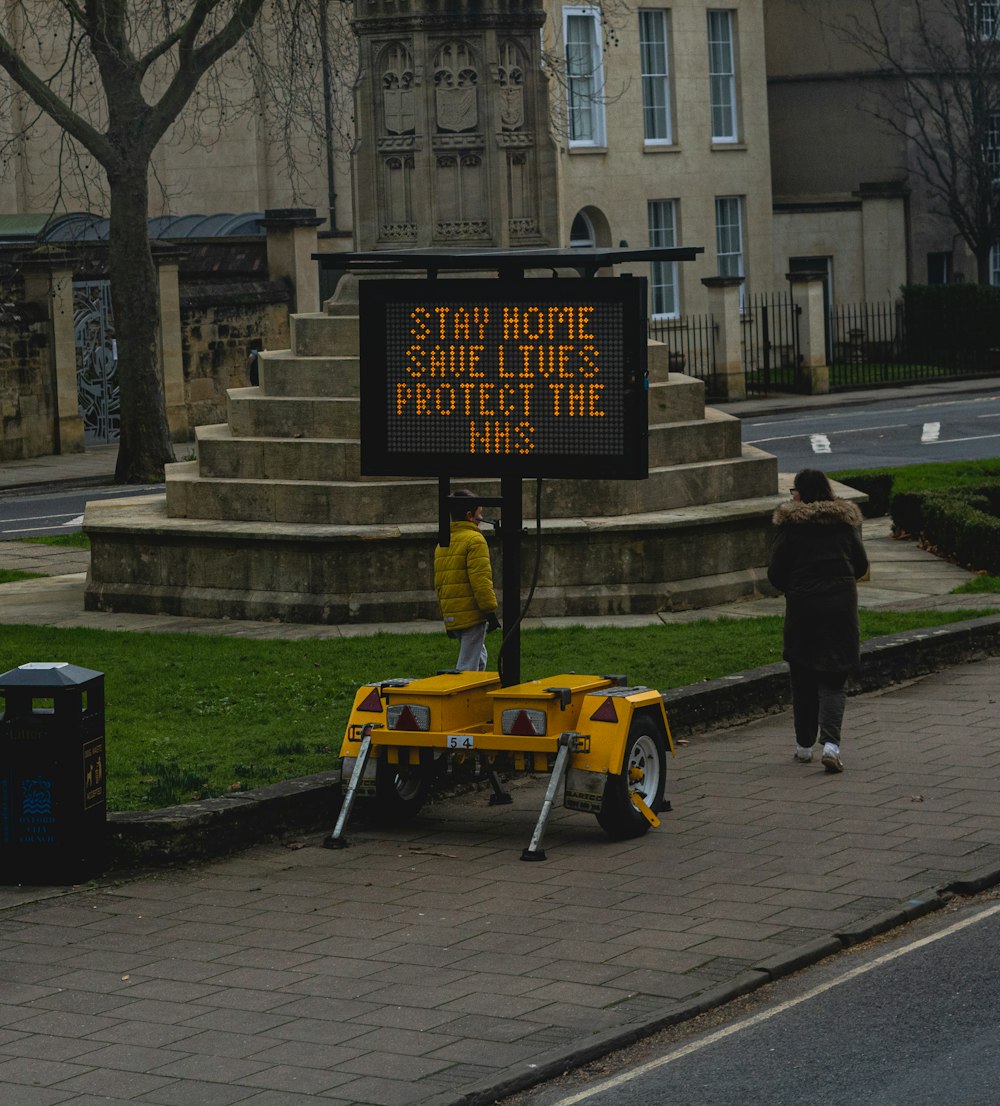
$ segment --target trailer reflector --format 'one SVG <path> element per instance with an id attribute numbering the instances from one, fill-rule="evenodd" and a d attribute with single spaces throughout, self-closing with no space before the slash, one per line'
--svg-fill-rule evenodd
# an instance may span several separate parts
<path id="1" fill-rule="evenodd" d="M 506 735 L 523 736 L 544 736 L 546 732 L 546 715 L 544 711 L 526 708 L 513 708 L 502 711 L 501 724 L 502 733 Z"/>
<path id="2" fill-rule="evenodd" d="M 591 716 L 591 720 L 614 723 L 618 723 L 618 717 L 613 698 L 607 697 L 604 702 Z"/>
<path id="3" fill-rule="evenodd" d="M 387 713 L 388 729 L 400 731 L 428 731 L 430 727 L 430 709 L 426 706 L 407 704 L 389 706 Z"/>
<path id="4" fill-rule="evenodd" d="M 377 688 L 373 688 L 370 692 L 358 706 L 357 710 L 362 711 L 382 714 L 382 701 Z"/>

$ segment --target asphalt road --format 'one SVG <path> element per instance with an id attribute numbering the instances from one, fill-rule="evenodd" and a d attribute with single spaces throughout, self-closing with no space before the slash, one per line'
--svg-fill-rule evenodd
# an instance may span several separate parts
<path id="1" fill-rule="evenodd" d="M 942 1102 L 973 1106 L 994 1106 L 1000 1081 L 1000 960 L 995 953 L 1000 936 L 1000 900 L 962 904 L 906 927 L 885 938 L 840 955 L 765 989 L 750 999 L 704 1017 L 697 1033 L 682 1027 L 658 1042 L 648 1042 L 563 1080 L 509 1100 L 522 1106 L 773 1106 L 928 1106 Z"/>
<path id="2" fill-rule="evenodd" d="M 864 406 L 825 407 L 814 410 L 764 416 L 745 416 L 742 427 L 743 441 L 778 456 L 780 471 L 793 472 L 810 466 L 828 471 L 846 469 L 901 466 L 919 463 L 990 458 L 1000 455 L 1000 393 L 983 393 L 951 399 L 939 397 L 902 404 L 898 401 L 886 401 Z"/>
<path id="3" fill-rule="evenodd" d="M 149 494 L 163 490 L 164 484 L 143 486 L 115 486 L 100 488 L 88 488 L 45 492 L 34 495 L 21 495 L 0 497 L 0 540 L 21 539 L 28 537 L 55 535 L 81 531 L 85 503 L 91 500 L 118 498 Z"/>

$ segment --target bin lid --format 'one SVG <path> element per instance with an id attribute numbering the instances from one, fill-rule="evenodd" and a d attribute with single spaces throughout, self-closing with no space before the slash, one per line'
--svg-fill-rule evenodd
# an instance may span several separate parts
<path id="1" fill-rule="evenodd" d="M 103 676 L 103 673 L 66 662 L 29 662 L 0 675 L 0 690 L 6 687 L 41 687 L 56 688 L 77 686 Z"/>

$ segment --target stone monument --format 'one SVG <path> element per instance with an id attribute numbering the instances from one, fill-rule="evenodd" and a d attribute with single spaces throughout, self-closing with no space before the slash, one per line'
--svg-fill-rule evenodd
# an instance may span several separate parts
<path id="1" fill-rule="evenodd" d="M 291 349 L 261 352 L 259 386 L 229 390 L 227 423 L 196 428 L 197 459 L 168 466 L 165 495 L 88 504 L 84 526 L 93 546 L 85 600 L 87 609 L 322 623 L 376 623 L 438 618 L 431 567 L 437 536 L 438 485 L 435 479 L 360 476 L 358 307 L 353 277 L 317 312 L 300 312 L 290 318 Z M 357 92 L 358 139 L 354 165 L 355 245 L 365 252 L 411 246 L 513 247 L 559 245 L 557 176 L 540 55 L 541 6 L 531 0 L 354 0 L 362 63 Z M 739 420 L 705 406 L 703 382 L 669 370 L 666 346 L 649 344 L 649 479 L 642 481 L 547 481 L 541 494 L 542 554 L 530 615 L 579 617 L 690 608 L 756 595 L 765 583 L 771 513 L 777 501 L 776 459 L 741 443 Z M 523 512 L 530 530 L 536 513 L 534 487 L 525 485 Z M 484 495 L 497 495 L 500 480 L 467 481 Z M 522 555 L 526 576 L 535 558 Z"/>

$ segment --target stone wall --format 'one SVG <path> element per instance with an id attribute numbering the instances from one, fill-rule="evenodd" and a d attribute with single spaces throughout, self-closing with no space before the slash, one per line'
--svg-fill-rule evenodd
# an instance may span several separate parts
<path id="1" fill-rule="evenodd" d="M 185 392 L 189 427 L 224 422 L 227 416 L 227 389 L 248 386 L 247 363 L 251 349 L 284 348 L 289 342 L 288 316 L 290 293 L 285 285 L 266 281 L 241 283 L 181 285 L 181 321 Z"/>
<path id="2" fill-rule="evenodd" d="M 284 283 L 257 280 L 244 282 L 183 284 L 181 288 L 181 319 L 185 401 L 188 427 L 224 422 L 227 416 L 227 389 L 248 385 L 247 366 L 250 349 L 287 347 L 289 340 L 288 312 L 291 292 Z M 51 348 L 51 328 L 40 305 L 11 302 L 0 287 L 0 461 L 37 457 L 60 452 Z"/>
<path id="3" fill-rule="evenodd" d="M 0 461 L 23 459 L 56 452 L 55 429 L 56 418 L 54 381 L 51 365 L 49 328 L 41 309 L 32 304 L 4 302 L 0 304 Z"/>

